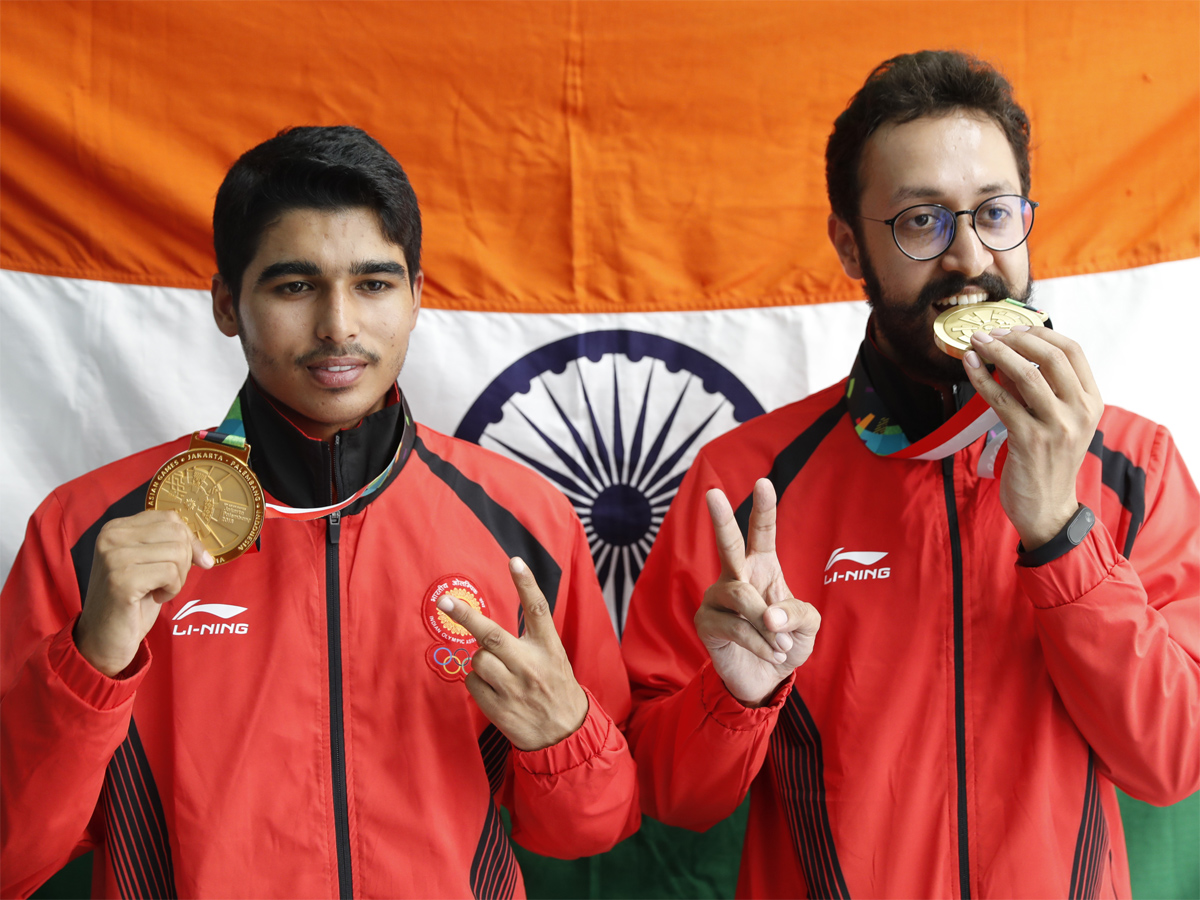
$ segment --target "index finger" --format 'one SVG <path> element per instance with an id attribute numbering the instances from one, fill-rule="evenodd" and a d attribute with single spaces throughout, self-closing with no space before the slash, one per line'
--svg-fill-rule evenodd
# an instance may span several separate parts
<path id="1" fill-rule="evenodd" d="M 518 592 L 523 611 L 527 635 L 538 642 L 550 645 L 562 644 L 553 621 L 551 609 L 528 566 L 518 557 L 513 557 L 509 563 L 510 575 Z"/>
<path id="2" fill-rule="evenodd" d="M 503 628 L 463 601 L 454 599 L 444 594 L 437 602 L 437 607 L 469 632 L 477 641 L 480 647 L 487 650 L 503 661 L 510 654 L 517 639 Z"/>
<path id="3" fill-rule="evenodd" d="M 745 561 L 745 547 L 740 530 L 737 526 L 733 510 L 724 492 L 719 489 L 712 489 L 706 493 L 706 500 L 715 536 L 718 555 L 722 565 L 722 577 L 731 580 L 740 580 Z"/>

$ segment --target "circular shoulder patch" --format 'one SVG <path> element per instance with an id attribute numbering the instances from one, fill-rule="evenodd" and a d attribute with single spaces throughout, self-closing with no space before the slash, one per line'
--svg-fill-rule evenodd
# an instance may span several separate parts
<path id="1" fill-rule="evenodd" d="M 463 575 L 451 574 L 437 578 L 427 591 L 422 606 L 422 615 L 426 625 L 433 637 L 452 646 L 467 647 L 477 643 L 473 635 L 436 606 L 437 602 L 444 596 L 463 601 L 491 619 L 489 607 L 480 590 L 470 579 Z"/>

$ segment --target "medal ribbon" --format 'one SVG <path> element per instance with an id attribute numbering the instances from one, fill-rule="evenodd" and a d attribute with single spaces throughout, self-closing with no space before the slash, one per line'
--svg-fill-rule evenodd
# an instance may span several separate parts
<path id="1" fill-rule="evenodd" d="M 295 508 L 280 504 L 265 503 L 265 518 L 283 518 L 295 520 L 309 520 L 327 516 L 352 504 L 358 500 L 373 493 L 385 484 L 391 472 L 406 459 L 415 442 L 415 431 L 406 402 L 401 394 L 400 401 L 404 418 L 404 433 L 395 454 L 384 470 L 348 499 L 326 507 L 308 508 Z M 236 397 L 221 424 L 217 428 L 195 433 L 198 438 L 207 442 L 244 449 L 246 440 L 240 397 Z"/>
<path id="2" fill-rule="evenodd" d="M 979 394 L 975 394 L 963 407 L 929 435 L 915 442 L 910 442 L 900 426 L 895 423 L 869 380 L 860 349 L 847 384 L 847 402 L 855 429 L 867 448 L 878 455 L 897 459 L 938 460 L 962 450 L 985 434 L 990 435 L 978 467 L 980 477 L 998 477 L 1007 453 L 1007 432 L 996 413 Z"/>

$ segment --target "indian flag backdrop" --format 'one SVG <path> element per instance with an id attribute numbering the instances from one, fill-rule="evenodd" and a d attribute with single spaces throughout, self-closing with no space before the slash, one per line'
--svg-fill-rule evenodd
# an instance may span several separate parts
<path id="1" fill-rule="evenodd" d="M 1041 203 L 1031 245 L 1038 301 L 1086 349 L 1106 399 L 1168 425 L 1194 470 L 1200 469 L 1200 430 L 1192 391 L 1200 275 L 1200 4 L 1193 2 L 832 2 L 76 3 L 0 2 L 0 265 L 4 515 L 0 523 L 0 569 L 7 574 L 30 512 L 52 487 L 102 463 L 218 421 L 246 372 L 237 342 L 219 336 L 209 313 L 212 199 L 225 170 L 244 150 L 289 125 L 355 123 L 375 135 L 406 166 L 424 209 L 424 305 L 401 382 L 418 420 L 520 460 L 546 475 L 570 497 L 584 521 L 615 627 L 677 483 L 699 446 L 724 430 L 835 381 L 848 371 L 868 314 L 858 285 L 843 276 L 825 235 L 824 146 L 832 122 L 875 63 L 920 48 L 961 48 L 995 62 L 1010 78 L 1033 120 L 1033 198 Z M 532 894 L 703 896 L 730 892 L 741 838 L 736 819 L 695 840 L 654 824 L 608 857 L 566 865 L 524 858 Z M 1126 805 L 1135 892 L 1141 896 L 1197 895 L 1197 801 L 1161 813 Z"/>

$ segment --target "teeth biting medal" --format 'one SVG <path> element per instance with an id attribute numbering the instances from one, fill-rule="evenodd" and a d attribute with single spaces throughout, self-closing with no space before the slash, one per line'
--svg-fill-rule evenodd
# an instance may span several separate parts
<path id="1" fill-rule="evenodd" d="M 1046 323 L 1048 316 L 1043 312 L 1010 299 L 1000 301 L 991 301 L 961 306 L 953 306 L 938 315 L 933 326 L 935 342 L 942 351 L 960 360 L 970 348 L 970 336 L 978 331 L 990 331 L 996 328 L 1011 328 L 1019 325 L 1040 326 Z"/>

